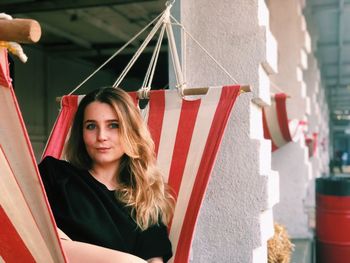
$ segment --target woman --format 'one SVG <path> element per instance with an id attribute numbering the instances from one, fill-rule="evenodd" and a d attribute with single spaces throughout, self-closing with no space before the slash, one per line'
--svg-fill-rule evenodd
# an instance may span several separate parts
<path id="1" fill-rule="evenodd" d="M 163 182 L 161 174 L 157 168 L 154 152 L 154 144 L 137 108 L 128 94 L 121 89 L 108 87 L 93 91 L 84 97 L 80 103 L 74 119 L 70 135 L 65 150 L 65 156 L 68 162 L 47 157 L 40 163 L 39 168 L 47 194 L 58 228 L 68 235 L 63 243 L 68 259 L 76 257 L 76 251 L 88 251 L 91 255 L 91 247 L 84 248 L 84 244 L 88 243 L 121 252 L 134 255 L 150 262 L 165 262 L 172 256 L 171 245 L 167 235 L 166 225 L 172 217 L 174 200 Z M 78 242 L 72 243 L 68 238 Z"/>

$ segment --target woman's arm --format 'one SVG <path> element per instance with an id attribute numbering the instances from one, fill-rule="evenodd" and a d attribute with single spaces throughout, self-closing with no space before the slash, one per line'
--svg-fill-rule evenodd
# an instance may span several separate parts
<path id="1" fill-rule="evenodd" d="M 130 254 L 98 246 L 86 243 L 81 242 L 73 241 L 61 230 L 57 228 L 63 249 L 67 258 L 69 263 L 82 263 L 80 262 L 89 263 L 125 263 L 146 263 L 146 261 L 140 258 Z M 149 261 L 153 263 L 163 262 L 164 261 Z"/>
<path id="2" fill-rule="evenodd" d="M 155 258 L 152 258 L 147 260 L 148 263 L 163 263 L 163 259 L 159 257 Z"/>
<path id="3" fill-rule="evenodd" d="M 73 241 L 64 239 L 60 239 L 65 253 L 69 263 L 82 263 L 80 262 L 89 263 L 97 263 L 95 262 L 102 263 L 147 263 L 147 261 L 133 255 L 115 250 L 110 249 L 90 244 L 81 242 Z M 150 261 L 153 263 L 158 263 L 158 261 Z"/>
<path id="4" fill-rule="evenodd" d="M 61 229 L 57 228 L 58 234 L 59 234 L 59 238 L 65 240 L 71 240 Z"/>

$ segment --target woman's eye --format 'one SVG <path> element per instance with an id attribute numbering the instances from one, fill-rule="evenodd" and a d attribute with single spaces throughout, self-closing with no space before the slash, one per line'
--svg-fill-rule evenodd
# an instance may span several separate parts
<path id="1" fill-rule="evenodd" d="M 109 125 L 111 129 L 115 129 L 119 128 L 119 123 L 110 123 L 110 125 Z"/>
<path id="2" fill-rule="evenodd" d="M 96 128 L 96 125 L 92 123 L 88 124 L 86 126 L 87 131 L 88 130 L 92 130 Z"/>

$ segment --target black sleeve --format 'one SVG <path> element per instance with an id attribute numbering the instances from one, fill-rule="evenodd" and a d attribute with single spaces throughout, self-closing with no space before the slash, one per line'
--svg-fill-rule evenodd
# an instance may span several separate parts
<path id="1" fill-rule="evenodd" d="M 54 169 L 55 171 L 54 163 L 55 159 L 52 157 L 45 157 L 40 163 L 38 166 L 41 178 L 47 195 L 49 200 L 52 195 L 55 188 L 55 176 Z"/>
<path id="2" fill-rule="evenodd" d="M 40 163 L 38 166 L 41 177 L 45 190 L 50 206 L 51 209 L 55 216 L 55 212 L 57 209 L 57 203 L 58 198 L 57 189 L 57 171 L 58 167 L 57 164 L 60 161 L 52 157 L 45 157 Z"/>
<path id="3" fill-rule="evenodd" d="M 148 259 L 156 257 L 162 257 L 164 262 L 167 262 L 172 256 L 172 249 L 170 240 L 169 240 L 166 226 L 162 224 L 158 224 L 160 225 L 155 225 L 150 227 L 144 231 L 140 234 L 140 238 L 137 245 L 137 254 L 144 259 Z"/>

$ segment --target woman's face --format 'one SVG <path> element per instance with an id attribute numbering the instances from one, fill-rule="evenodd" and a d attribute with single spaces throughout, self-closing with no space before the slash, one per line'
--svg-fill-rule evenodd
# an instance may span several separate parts
<path id="1" fill-rule="evenodd" d="M 114 109 L 108 104 L 95 101 L 91 103 L 85 108 L 83 124 L 83 138 L 87 152 L 92 160 L 94 166 L 102 166 L 119 165 L 120 159 L 125 153 L 123 145 L 121 143 L 119 129 L 119 122 L 117 114 Z"/>

